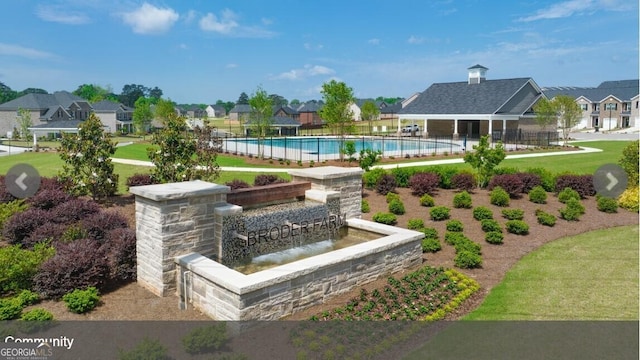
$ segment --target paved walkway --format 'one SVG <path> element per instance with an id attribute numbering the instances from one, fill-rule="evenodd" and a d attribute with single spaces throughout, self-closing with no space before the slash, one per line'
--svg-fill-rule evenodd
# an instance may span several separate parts
<path id="1" fill-rule="evenodd" d="M 30 150 L 30 148 L 12 146 L 2 145 L 0 145 L 0 156 L 5 156 L 17 154 L 22 153 L 28 150 Z"/>
<path id="2" fill-rule="evenodd" d="M 461 158 L 454 158 L 450 159 L 432 160 L 377 165 L 373 168 L 392 169 L 398 167 L 409 167 L 420 166 L 439 165 L 461 163 L 465 161 Z M 600 149 L 585 147 L 581 147 L 583 151 L 562 151 L 541 153 L 519 154 L 507 155 L 506 159 L 510 159 L 529 158 L 551 156 L 568 155 L 573 155 L 598 152 L 603 151 Z M 256 172 L 288 172 L 290 168 L 271 168 L 249 167 L 219 167 L 223 171 Z M 126 159 L 113 158 L 111 162 L 140 166 L 153 166 L 152 162 Z"/>

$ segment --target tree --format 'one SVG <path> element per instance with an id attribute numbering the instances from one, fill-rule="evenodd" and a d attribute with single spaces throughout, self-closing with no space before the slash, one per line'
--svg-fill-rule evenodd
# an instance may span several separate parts
<path id="1" fill-rule="evenodd" d="M 149 95 L 149 97 L 153 98 L 157 100 L 161 99 L 163 94 L 163 91 L 156 86 L 148 91 Z"/>
<path id="2" fill-rule="evenodd" d="M 382 151 L 380 150 L 375 151 L 371 149 L 367 148 L 368 149 L 362 149 L 359 154 L 359 164 L 362 169 L 367 173 L 371 168 L 374 165 L 379 161 L 382 155 Z"/>
<path id="3" fill-rule="evenodd" d="M 374 119 L 377 119 L 380 113 L 380 109 L 376 106 L 374 102 L 370 101 L 366 101 L 362 106 L 361 111 L 361 116 L 362 120 L 368 121 L 369 129 L 369 134 L 373 133 L 372 132 L 372 123 Z"/>
<path id="4" fill-rule="evenodd" d="M 269 97 L 271 99 L 272 103 L 273 106 L 278 107 L 284 106 L 288 105 L 288 100 L 285 98 L 279 95 L 275 94 L 270 94 Z"/>
<path id="5" fill-rule="evenodd" d="M 155 105 L 155 114 L 154 112 L 155 117 L 163 122 L 165 122 L 169 117 L 173 115 L 177 116 L 175 107 L 175 103 L 171 100 L 159 99 Z"/>
<path id="6" fill-rule="evenodd" d="M 49 93 L 45 90 L 40 88 L 28 88 L 21 91 L 17 94 L 17 97 L 20 97 L 29 94 L 47 94 Z"/>
<path id="7" fill-rule="evenodd" d="M 289 103 L 289 105 L 296 107 L 300 105 L 301 104 L 300 100 L 296 99 L 292 99 Z"/>
<path id="8" fill-rule="evenodd" d="M 170 113 L 164 123 L 164 127 L 153 134 L 152 144 L 156 146 L 148 148 L 147 152 L 151 162 L 155 165 L 152 172 L 153 179 L 159 183 L 187 181 L 196 179 L 213 180 L 219 175 L 219 168 L 216 162 L 217 154 L 220 150 L 221 145 L 220 141 L 212 137 L 212 129 L 207 126 L 195 129 L 196 138 L 187 131 L 186 119 L 174 113 Z"/>
<path id="9" fill-rule="evenodd" d="M 133 123 L 136 133 L 145 133 L 149 130 L 153 117 L 153 112 L 151 109 L 151 99 L 144 97 L 140 97 L 135 103 L 135 109 L 133 113 Z"/>
<path id="10" fill-rule="evenodd" d="M 323 94 L 324 106 L 319 112 L 321 118 L 325 120 L 327 125 L 333 134 L 339 136 L 340 150 L 340 160 L 344 161 L 344 155 L 343 151 L 345 138 L 347 134 L 352 134 L 355 130 L 355 125 L 352 112 L 348 107 L 354 100 L 353 90 L 343 82 L 337 82 L 335 79 L 323 84 L 321 92 Z"/>
<path id="11" fill-rule="evenodd" d="M 270 129 L 273 122 L 273 114 L 272 99 L 268 96 L 266 91 L 259 86 L 256 91 L 249 100 L 249 104 L 251 108 L 249 116 L 249 125 L 255 135 L 258 139 L 258 156 L 263 159 L 264 153 L 264 139 Z"/>
<path id="12" fill-rule="evenodd" d="M 92 103 L 98 102 L 100 101 L 109 99 L 112 92 L 111 87 L 104 88 L 98 85 L 94 84 L 85 84 L 78 86 L 78 87 L 73 93 L 73 94 L 87 100 Z"/>
<path id="13" fill-rule="evenodd" d="M 247 105 L 249 104 L 249 96 L 244 92 L 242 92 L 239 97 L 238 102 L 237 100 L 236 104 Z"/>
<path id="14" fill-rule="evenodd" d="M 0 83 L 0 104 L 13 100 L 17 98 L 17 92 L 13 90 L 8 86 L 1 82 Z"/>
<path id="15" fill-rule="evenodd" d="M 480 138 L 479 144 L 473 146 L 473 151 L 467 152 L 464 158 L 464 162 L 470 164 L 475 169 L 478 174 L 477 180 L 478 182 L 478 187 L 484 187 L 488 184 L 491 177 L 494 174 L 494 170 L 505 157 L 507 156 L 502 143 L 498 142 L 493 149 L 490 147 L 489 140 L 489 135 L 485 135 Z"/>
<path id="16" fill-rule="evenodd" d="M 18 120 L 17 118 L 21 138 L 26 141 L 28 140 L 30 134 L 29 129 L 32 125 L 31 113 L 28 109 L 19 108 L 18 111 Z"/>
<path id="17" fill-rule="evenodd" d="M 105 133 L 101 120 L 92 112 L 88 119 L 79 125 L 79 130 L 77 134 L 63 133 L 60 149 L 60 157 L 64 162 L 62 171 L 58 175 L 63 182 L 70 184 L 68 190 L 75 195 L 91 195 L 94 200 L 113 195 L 117 192 L 118 175 L 114 173 L 114 167 L 110 158 L 115 152 L 115 146 L 109 133 Z"/>
<path id="18" fill-rule="evenodd" d="M 235 105 L 236 104 L 230 101 L 225 102 L 225 101 L 219 99 L 219 100 L 216 101 L 216 105 L 222 106 L 225 110 L 225 114 L 226 116 Z"/>
<path id="19" fill-rule="evenodd" d="M 622 154 L 622 157 L 618 160 L 618 164 L 624 169 L 627 174 L 628 178 L 628 188 L 631 189 L 637 187 L 639 183 L 639 175 L 640 171 L 639 166 L 640 141 L 637 140 L 624 147 Z"/>
<path id="20" fill-rule="evenodd" d="M 134 84 L 128 84 L 123 87 L 122 92 L 118 97 L 120 102 L 126 106 L 133 107 L 136 101 L 141 97 L 146 96 L 150 89 L 142 85 Z"/>
<path id="21" fill-rule="evenodd" d="M 534 105 L 533 109 L 536 115 L 536 123 L 544 130 L 546 126 L 551 125 L 558 122 L 558 120 L 555 107 L 553 103 L 547 99 L 543 97 Z"/>

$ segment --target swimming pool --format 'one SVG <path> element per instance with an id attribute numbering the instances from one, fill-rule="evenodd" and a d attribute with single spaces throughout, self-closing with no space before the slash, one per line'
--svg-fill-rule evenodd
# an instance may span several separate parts
<path id="1" fill-rule="evenodd" d="M 384 157 L 397 157 L 427 155 L 435 153 L 440 154 L 447 152 L 451 154 L 462 150 L 462 141 L 454 141 L 450 138 L 434 138 L 428 139 L 413 137 L 349 137 L 344 141 L 354 141 L 357 155 L 362 149 L 369 149 L 382 152 Z M 278 137 L 264 139 L 261 143 L 264 156 L 275 159 L 286 159 L 294 161 L 317 161 L 338 159 L 340 154 L 341 140 L 335 137 Z M 255 156 L 259 155 L 259 146 L 257 138 L 226 138 L 223 144 L 223 151 L 230 153 L 247 154 Z"/>

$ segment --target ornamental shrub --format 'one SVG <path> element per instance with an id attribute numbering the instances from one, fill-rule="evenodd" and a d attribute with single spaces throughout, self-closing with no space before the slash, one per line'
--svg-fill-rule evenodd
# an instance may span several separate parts
<path id="1" fill-rule="evenodd" d="M 264 186 L 279 183 L 283 183 L 287 182 L 287 180 L 282 178 L 277 175 L 267 174 L 258 174 L 254 179 L 254 186 Z"/>
<path id="2" fill-rule="evenodd" d="M 556 186 L 555 188 L 557 192 L 566 188 L 570 188 L 576 191 L 579 195 L 581 199 L 583 199 L 590 196 L 594 196 L 596 192 L 593 183 L 593 175 L 590 174 L 584 175 L 562 174 L 564 175 L 559 175 L 556 179 Z"/>
<path id="3" fill-rule="evenodd" d="M 53 314 L 45 309 L 41 308 L 36 308 L 22 314 L 20 318 L 23 321 L 36 321 L 40 322 L 45 321 L 50 321 L 54 319 Z"/>
<path id="4" fill-rule="evenodd" d="M 456 253 L 458 253 L 462 251 L 467 251 L 475 253 L 479 255 L 481 255 L 481 246 L 478 244 L 465 237 L 459 241 L 456 242 L 454 246 Z"/>
<path id="5" fill-rule="evenodd" d="M 399 168 L 401 167 L 397 167 L 390 170 L 391 175 L 393 176 L 398 187 L 406 188 L 409 187 L 410 178 L 418 171 L 414 168 L 408 167 Z"/>
<path id="6" fill-rule="evenodd" d="M 440 178 L 440 182 L 439 187 L 443 189 L 449 189 L 453 188 L 452 179 L 458 172 L 456 168 L 448 166 L 429 166 L 429 171 L 437 174 Z"/>
<path id="7" fill-rule="evenodd" d="M 127 351 L 119 349 L 118 360 L 142 360 L 140 359 L 166 360 L 173 359 L 168 354 L 168 349 L 158 340 L 153 340 L 145 337 L 144 339 L 133 348 Z"/>
<path id="8" fill-rule="evenodd" d="M 367 171 L 363 174 L 363 186 L 366 188 L 371 189 L 375 188 L 379 180 L 383 175 L 387 174 L 386 170 L 380 168 L 377 168 Z"/>
<path id="9" fill-rule="evenodd" d="M 40 301 L 40 298 L 38 294 L 34 292 L 27 289 L 20 291 L 14 298 L 20 305 L 24 307 L 35 304 L 36 303 Z"/>
<path id="10" fill-rule="evenodd" d="M 431 220 L 436 221 L 440 221 L 444 220 L 449 219 L 450 215 L 450 209 L 444 206 L 436 206 L 430 209 L 430 216 Z"/>
<path id="11" fill-rule="evenodd" d="M 400 200 L 400 195 L 394 192 L 388 192 L 385 197 L 388 204 L 393 200 Z"/>
<path id="12" fill-rule="evenodd" d="M 422 249 L 423 254 L 427 252 L 434 253 L 439 251 L 443 248 L 438 238 L 424 238 L 421 243 Z"/>
<path id="13" fill-rule="evenodd" d="M 78 314 L 85 313 L 94 309 L 100 301 L 100 297 L 98 291 L 95 287 L 89 287 L 83 290 L 77 289 L 64 295 L 62 298 L 66 305 L 69 310 L 73 312 Z"/>
<path id="14" fill-rule="evenodd" d="M 12 320 L 20 317 L 23 307 L 19 302 L 12 298 L 4 298 L 0 300 L 0 321 Z"/>
<path id="15" fill-rule="evenodd" d="M 420 197 L 420 203 L 422 206 L 429 207 L 433 207 L 435 204 L 435 202 L 432 196 L 428 194 L 424 194 L 424 195 Z"/>
<path id="16" fill-rule="evenodd" d="M 107 283 L 109 276 L 109 268 L 105 251 L 96 240 L 82 239 L 67 244 L 61 243 L 57 246 L 57 253 L 42 264 L 33 279 L 33 289 L 46 298 L 58 299 L 65 294 L 77 289 L 91 287 L 99 288 Z"/>
<path id="17" fill-rule="evenodd" d="M 370 211 L 370 206 L 367 200 L 365 199 L 364 198 L 361 202 L 361 212 L 364 213 L 369 213 Z"/>
<path id="18" fill-rule="evenodd" d="M 507 219 L 510 220 L 522 220 L 524 217 L 524 210 L 520 209 L 503 209 L 502 212 L 502 216 Z"/>
<path id="19" fill-rule="evenodd" d="M 513 174 L 504 174 L 502 175 L 496 175 L 492 177 L 487 188 L 488 190 L 492 190 L 498 187 L 502 188 L 504 190 L 509 194 L 510 198 L 516 198 L 520 197 L 524 189 L 524 185 L 519 175 Z"/>
<path id="20" fill-rule="evenodd" d="M 488 208 L 486 207 L 480 206 L 473 209 L 473 215 L 474 219 L 479 220 L 489 219 L 493 219 L 493 215 L 492 211 Z"/>
<path id="21" fill-rule="evenodd" d="M 150 174 L 143 174 L 139 173 L 131 176 L 127 178 L 126 183 L 127 188 L 138 186 L 143 186 L 156 184 L 157 183 Z"/>
<path id="22" fill-rule="evenodd" d="M 5 294 L 31 288 L 33 276 L 36 274 L 40 265 L 49 258 L 54 255 L 55 251 L 54 247 L 44 244 L 37 244 L 33 250 L 22 249 L 19 245 L 6 246 L 0 247 L 0 292 Z"/>
<path id="23" fill-rule="evenodd" d="M 466 191 L 471 191 L 475 188 L 477 181 L 472 173 L 466 172 L 462 172 L 454 175 L 451 179 L 451 184 L 453 188 Z"/>
<path id="24" fill-rule="evenodd" d="M 463 208 L 468 209 L 472 208 L 472 199 L 470 194 L 466 191 L 462 191 L 462 192 L 455 194 L 453 198 L 453 207 L 456 208 Z"/>
<path id="25" fill-rule="evenodd" d="M 462 232 L 464 228 L 463 224 L 461 221 L 457 220 L 449 220 L 446 224 L 446 230 L 452 232 Z"/>
<path id="26" fill-rule="evenodd" d="M 505 190 L 498 186 L 493 189 L 490 193 L 490 203 L 494 205 L 504 207 L 508 206 L 510 201 L 510 197 L 509 195 Z"/>
<path id="27" fill-rule="evenodd" d="M 546 192 L 555 192 L 555 186 L 556 182 L 555 175 L 550 171 L 545 168 L 527 168 L 526 171 L 528 173 L 537 175 L 540 179 L 540 185 L 544 188 Z"/>
<path id="28" fill-rule="evenodd" d="M 390 213 L 397 215 L 401 215 L 405 214 L 405 208 L 403 202 L 399 199 L 394 199 L 389 203 L 388 208 Z"/>
<path id="29" fill-rule="evenodd" d="M 17 213 L 6 221 L 3 227 L 3 238 L 11 244 L 19 244 L 35 230 L 41 226 L 51 221 L 52 217 L 50 212 L 36 208 L 31 208 L 21 212 Z"/>
<path id="30" fill-rule="evenodd" d="M 424 228 L 424 221 L 421 219 L 418 218 L 408 219 L 408 224 L 407 228 L 411 230 L 419 230 L 423 228 Z"/>
<path id="31" fill-rule="evenodd" d="M 529 233 L 529 227 L 527 223 L 521 220 L 509 220 L 505 223 L 505 227 L 507 231 L 507 232 L 518 235 L 525 235 Z"/>
<path id="32" fill-rule="evenodd" d="M 229 186 L 230 190 L 234 190 L 248 188 L 251 186 L 246 182 L 242 180 L 238 179 L 233 179 L 232 181 L 228 182 L 225 183 L 226 186 Z"/>
<path id="33" fill-rule="evenodd" d="M 584 214 L 585 210 L 584 206 L 580 202 L 580 201 L 572 198 L 572 199 L 567 200 L 565 208 L 559 210 L 561 217 L 562 218 L 568 221 L 578 221 L 581 215 Z"/>
<path id="34" fill-rule="evenodd" d="M 31 208 L 36 208 L 44 210 L 48 210 L 65 202 L 70 200 L 73 197 L 60 189 L 48 189 L 39 191 L 32 197 L 28 198 L 27 201 Z"/>
<path id="35" fill-rule="evenodd" d="M 397 186 L 396 181 L 393 175 L 387 174 L 385 174 L 381 176 L 376 184 L 376 192 L 377 192 L 382 195 L 385 195 L 390 192 L 394 192 Z"/>
<path id="36" fill-rule="evenodd" d="M 37 243 L 46 242 L 54 242 L 58 240 L 63 238 L 63 236 L 67 230 L 68 225 L 61 224 L 50 222 L 43 225 L 32 231 L 30 235 L 21 242 L 24 248 L 28 249 L 32 249 Z"/>
<path id="37" fill-rule="evenodd" d="M 635 186 L 625 190 L 618 199 L 618 204 L 623 208 L 635 212 L 639 212 L 640 208 L 639 201 L 639 193 L 640 187 Z"/>
<path id="38" fill-rule="evenodd" d="M 535 213 L 537 218 L 538 223 L 544 226 L 547 226 L 552 227 L 555 225 L 556 221 L 556 217 L 552 214 L 550 214 L 540 209 L 537 209 Z"/>
<path id="39" fill-rule="evenodd" d="M 226 322 L 222 322 L 197 328 L 196 328 L 189 332 L 186 336 L 182 338 L 182 341 L 185 351 L 190 354 L 206 353 L 220 349 L 228 339 L 226 326 Z"/>
<path id="40" fill-rule="evenodd" d="M 503 242 L 504 237 L 502 233 L 503 232 L 498 232 L 492 231 L 494 232 L 487 232 L 485 235 L 485 241 L 491 244 L 502 244 Z"/>
<path id="41" fill-rule="evenodd" d="M 0 203 L 0 234 L 2 230 L 5 222 L 15 214 L 25 211 L 29 206 L 22 200 L 14 200 L 4 203 Z"/>
<path id="42" fill-rule="evenodd" d="M 130 281 L 136 280 L 137 271 L 136 268 L 137 261 L 136 254 L 136 233 L 134 229 L 128 228 L 117 228 L 106 233 L 106 241 L 102 248 L 106 251 L 107 262 L 109 270 L 109 277 L 113 282 Z"/>
<path id="43" fill-rule="evenodd" d="M 464 250 L 457 253 L 454 259 L 454 263 L 456 267 L 466 269 L 474 268 L 478 268 L 482 266 L 482 259 L 480 255 L 470 251 Z"/>
<path id="44" fill-rule="evenodd" d="M 482 220 L 481 221 L 481 227 L 484 232 L 502 232 L 502 229 L 500 225 L 496 220 L 490 219 L 484 219 Z"/>
<path id="45" fill-rule="evenodd" d="M 53 314 L 47 310 L 42 308 L 36 308 L 31 310 L 24 313 L 20 316 L 19 327 L 20 330 L 25 333 L 32 333 L 44 331 L 52 326 L 52 320 L 54 320 Z"/>
<path id="46" fill-rule="evenodd" d="M 567 187 L 558 193 L 558 198 L 559 202 L 564 203 L 566 204 L 568 200 L 573 199 L 578 200 L 582 199 L 581 198 L 578 192 L 568 187 Z"/>
<path id="47" fill-rule="evenodd" d="M 426 173 L 417 173 L 412 176 L 409 181 L 409 185 L 414 195 L 421 196 L 425 194 L 433 195 L 438 186 L 440 182 L 440 178 L 438 174 L 428 172 Z"/>
<path id="48" fill-rule="evenodd" d="M 460 242 L 468 241 L 472 241 L 466 237 L 463 233 L 459 232 L 446 232 L 444 238 L 445 243 L 454 246 Z"/>
<path id="49" fill-rule="evenodd" d="M 397 223 L 397 219 L 396 215 L 389 213 L 385 213 L 379 212 L 375 214 L 374 214 L 372 218 L 374 222 L 376 222 L 389 225 L 394 225 Z"/>
<path id="50" fill-rule="evenodd" d="M 502 167 L 497 167 L 494 172 L 494 175 L 506 175 L 506 174 L 510 175 L 514 175 L 518 173 L 519 171 L 520 170 L 516 167 L 510 167 L 504 166 Z"/>
<path id="51" fill-rule="evenodd" d="M 522 192 L 525 193 L 529 193 L 530 190 L 537 186 L 541 186 L 541 179 L 539 175 L 532 173 L 524 172 L 520 172 L 516 174 L 520 179 L 523 185 L 523 189 Z"/>
<path id="52" fill-rule="evenodd" d="M 547 197 L 547 193 L 543 187 L 541 186 L 534 186 L 529 192 L 529 200 L 534 203 L 541 204 L 545 204 L 546 202 Z"/>
<path id="53" fill-rule="evenodd" d="M 98 241 L 103 242 L 108 231 L 119 228 L 125 228 L 128 226 L 126 218 L 117 211 L 107 210 L 103 210 L 87 217 L 81 222 L 82 226 L 86 231 L 88 238 Z"/>
<path id="54" fill-rule="evenodd" d="M 618 204 L 617 200 L 607 197 L 598 196 L 597 199 L 597 209 L 602 212 L 609 213 L 615 213 L 617 212 Z"/>
<path id="55" fill-rule="evenodd" d="M 622 157 L 618 160 L 618 164 L 624 169 L 627 174 L 628 178 L 628 188 L 633 188 L 638 186 L 639 182 L 639 164 L 640 142 L 638 139 L 624 147 L 622 154 Z"/>
<path id="56" fill-rule="evenodd" d="M 434 228 L 433 227 L 429 227 L 427 228 L 422 228 L 421 231 L 425 234 L 425 238 L 433 238 L 438 239 L 439 237 L 438 231 Z"/>
<path id="57" fill-rule="evenodd" d="M 57 206 L 51 210 L 51 217 L 52 221 L 62 224 L 72 224 L 82 220 L 91 215 L 100 212 L 102 209 L 95 201 L 82 199 L 73 199 Z"/>

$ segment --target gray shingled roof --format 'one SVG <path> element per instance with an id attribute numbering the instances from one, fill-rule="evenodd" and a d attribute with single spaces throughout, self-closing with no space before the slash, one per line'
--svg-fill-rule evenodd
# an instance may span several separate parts
<path id="1" fill-rule="evenodd" d="M 60 91 L 52 94 L 39 94 L 31 93 L 5 103 L 0 105 L 0 110 L 17 110 L 21 108 L 32 110 L 40 110 L 49 108 L 57 105 L 61 105 L 66 109 L 74 102 L 87 102 L 87 100 L 72 94 L 66 91 Z"/>
<path id="2" fill-rule="evenodd" d="M 251 112 L 251 106 L 247 104 L 236 104 L 230 111 L 230 113 L 247 113 Z"/>
<path id="3" fill-rule="evenodd" d="M 45 124 L 41 124 L 36 126 L 30 127 L 29 129 L 39 130 L 54 129 L 64 129 L 73 130 L 78 128 L 82 121 L 78 120 L 62 120 L 58 121 L 52 121 Z"/>
<path id="4" fill-rule="evenodd" d="M 290 117 L 280 116 L 276 116 L 272 118 L 273 122 L 272 121 L 272 126 L 281 126 L 294 127 L 298 127 L 302 125 L 297 121 Z"/>
<path id="5" fill-rule="evenodd" d="M 121 109 L 126 110 L 133 111 L 133 109 L 127 109 L 127 107 L 120 103 L 115 102 L 108 100 L 102 100 L 102 101 L 94 103 L 92 105 L 93 110 L 97 112 L 106 112 L 113 111 L 113 112 L 117 111 Z"/>
<path id="6" fill-rule="evenodd" d="M 300 113 L 305 112 L 317 112 L 321 109 L 321 105 L 316 102 L 312 101 L 306 103 L 298 109 L 299 114 Z"/>
<path id="7" fill-rule="evenodd" d="M 514 78 L 516 79 L 485 80 L 477 84 L 470 84 L 466 82 L 440 83 L 433 84 L 408 105 L 398 112 L 401 114 L 496 114 L 506 102 L 512 97 L 526 84 L 533 79 L 529 78 Z M 510 109 L 505 113 L 516 114 L 521 114 L 528 109 L 522 109 L 525 103 L 521 102 L 518 106 Z"/>
<path id="8" fill-rule="evenodd" d="M 636 80 L 605 81 L 595 88 L 563 87 L 549 87 L 543 89 L 544 94 L 550 99 L 559 95 L 567 95 L 576 98 L 583 96 L 592 102 L 599 102 L 611 95 L 614 96 L 622 101 L 629 101 L 634 97 L 639 94 L 640 82 L 637 78 Z"/>

